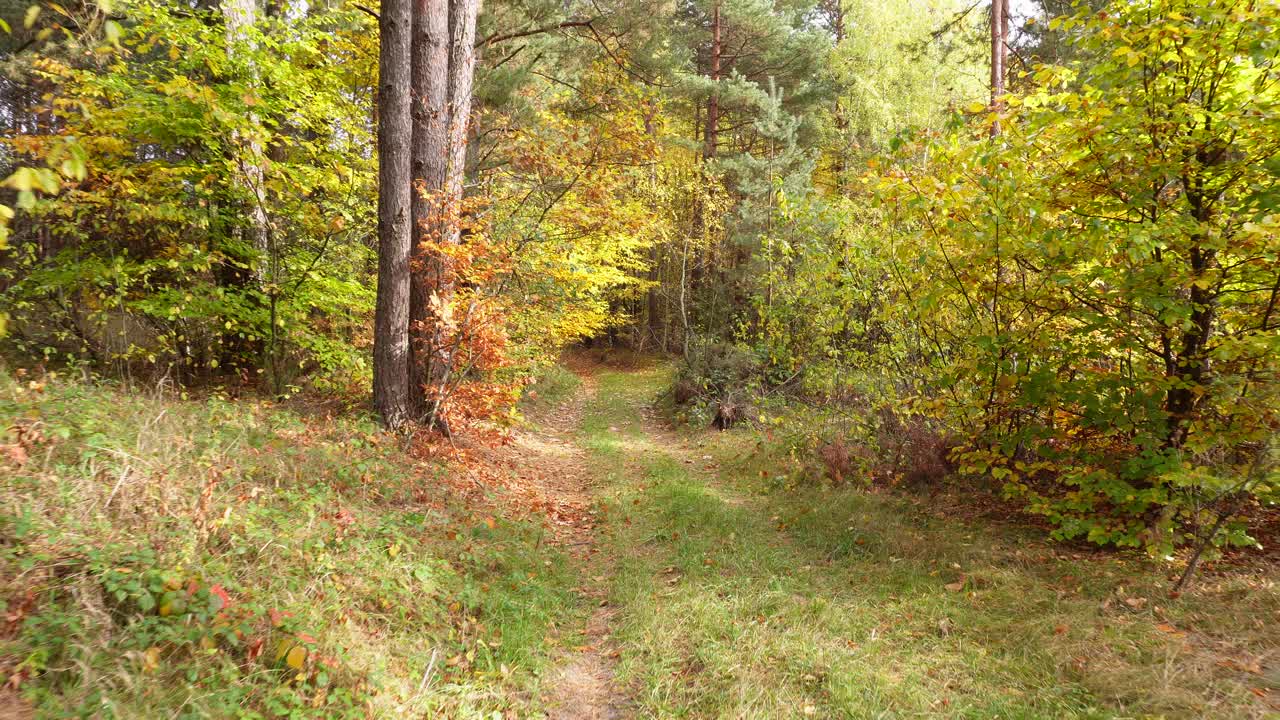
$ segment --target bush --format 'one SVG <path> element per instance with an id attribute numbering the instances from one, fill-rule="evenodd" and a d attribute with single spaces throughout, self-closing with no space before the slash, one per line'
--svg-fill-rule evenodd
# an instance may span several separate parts
<path id="1" fill-rule="evenodd" d="M 753 352 L 728 342 L 712 342 L 692 351 L 678 366 L 671 394 L 676 405 L 720 429 L 726 429 L 741 422 L 754 420 L 757 416 L 755 400 L 761 386 L 763 364 Z"/>

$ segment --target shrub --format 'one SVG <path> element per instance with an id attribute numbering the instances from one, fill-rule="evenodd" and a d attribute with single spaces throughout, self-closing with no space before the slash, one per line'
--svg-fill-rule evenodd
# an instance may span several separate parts
<path id="1" fill-rule="evenodd" d="M 712 342 L 695 349 L 678 366 L 671 393 L 676 404 L 686 408 L 722 430 L 742 422 L 756 418 L 755 397 L 760 387 L 763 364 L 752 351 L 729 342 Z"/>

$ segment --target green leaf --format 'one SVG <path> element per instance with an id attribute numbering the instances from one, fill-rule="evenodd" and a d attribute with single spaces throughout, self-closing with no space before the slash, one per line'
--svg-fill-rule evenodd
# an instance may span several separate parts
<path id="1" fill-rule="evenodd" d="M 41 11 L 41 7 L 38 5 L 31 5 L 26 11 L 24 17 L 24 27 L 28 29 L 33 27 Z"/>

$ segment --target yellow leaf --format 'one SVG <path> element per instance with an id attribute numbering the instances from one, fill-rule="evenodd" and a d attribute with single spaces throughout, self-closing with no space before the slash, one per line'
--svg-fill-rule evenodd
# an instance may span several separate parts
<path id="1" fill-rule="evenodd" d="M 152 646 L 143 653 L 143 668 L 144 672 L 152 672 L 159 668 L 160 655 L 161 649 L 156 646 Z"/>
<path id="2" fill-rule="evenodd" d="M 296 645 L 286 653 L 285 662 L 288 667 L 299 670 L 302 670 L 306 657 L 306 649 L 300 645 Z"/>
<path id="3" fill-rule="evenodd" d="M 397 543 L 391 545 L 388 549 L 388 553 L 391 558 L 396 558 L 400 552 L 400 545 Z"/>

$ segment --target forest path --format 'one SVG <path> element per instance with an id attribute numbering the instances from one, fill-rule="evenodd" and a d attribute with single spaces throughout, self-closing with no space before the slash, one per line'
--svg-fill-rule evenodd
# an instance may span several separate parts
<path id="1" fill-rule="evenodd" d="M 621 497 L 653 483 L 653 462 L 679 467 L 692 483 L 709 488 L 713 468 L 694 440 L 671 430 L 651 405 L 667 381 L 668 366 L 651 361 L 620 366 L 608 365 L 579 358 L 571 359 L 567 366 L 583 380 L 578 393 L 550 415 L 537 419 L 535 430 L 520 434 L 513 444 L 546 481 L 543 490 L 550 503 L 570 504 L 574 512 L 552 513 L 553 521 L 565 515 L 579 520 L 559 536 L 579 565 L 583 584 L 577 590 L 589 615 L 582 633 L 582 643 L 558 658 L 543 698 L 550 720 L 615 720 L 640 716 L 635 690 L 618 681 L 618 664 L 624 648 L 613 637 L 619 625 L 634 623 L 628 609 L 619 605 L 619 588 L 640 578 L 619 576 L 620 565 L 634 565 L 640 555 L 666 564 L 674 559 L 654 556 L 651 548 L 618 546 L 630 523 L 629 510 L 645 511 L 635 503 L 622 504 Z M 544 449 L 547 442 L 563 442 L 564 453 L 557 457 Z M 716 489 L 723 501 L 737 506 L 741 500 Z"/>
<path id="2" fill-rule="evenodd" d="M 580 431 L 587 409 L 595 403 L 597 394 L 596 367 L 584 361 L 570 363 L 581 383 L 572 397 L 549 411 L 535 412 L 532 425 L 514 433 L 509 444 L 498 451 L 507 466 L 520 477 L 527 505 L 545 510 L 554 543 L 562 548 L 578 567 L 582 581 L 576 590 L 583 608 L 589 612 L 578 642 L 560 654 L 546 680 L 542 700 L 550 720 L 615 720 L 626 717 L 626 697 L 615 688 L 614 675 L 617 653 L 610 643 L 613 610 L 605 599 L 614 570 L 610 557 L 600 552 L 598 536 L 601 519 L 598 506 L 599 475 L 588 450 L 580 443 Z"/>
<path id="3" fill-rule="evenodd" d="M 540 703 L 553 720 L 619 720 L 643 717 L 719 718 L 1054 717 L 1088 720 L 1135 717 L 1127 704 L 1141 702 L 1169 717 L 1275 717 L 1271 695 L 1256 672 L 1234 680 L 1222 674 L 1235 665 L 1266 670 L 1274 649 L 1187 630 L 1207 621 L 1159 599 L 1167 587 L 1160 575 L 1136 571 L 1125 562 L 1063 551 L 1029 530 L 958 517 L 908 495 L 799 486 L 775 493 L 782 467 L 759 450 L 754 432 L 673 431 L 652 405 L 671 378 L 667 365 L 569 363 L 583 381 L 577 395 L 512 440 L 513 459 L 544 499 L 555 537 L 576 565 L 581 625 L 544 678 Z M 1188 677 L 1194 677 L 1198 694 L 1187 694 Z M 1143 647 L 1146 661 L 1125 653 Z"/>
<path id="4" fill-rule="evenodd" d="M 554 538 L 578 566 L 581 579 L 577 592 L 587 616 L 578 645 L 572 645 L 556 659 L 545 683 L 542 700 L 550 720 L 619 720 L 636 716 L 629 692 L 616 679 L 620 649 L 613 637 L 615 627 L 623 619 L 611 596 L 622 578 L 617 577 L 618 564 L 634 553 L 613 547 L 618 530 L 610 523 L 627 522 L 613 503 L 618 493 L 645 484 L 654 457 L 693 468 L 697 451 L 687 439 L 669 430 L 650 406 L 665 380 L 667 367 L 649 361 L 617 368 L 579 356 L 568 359 L 566 365 L 582 382 L 573 397 L 552 410 L 535 414 L 533 425 L 514 434 L 506 450 L 510 467 L 519 469 L 532 505 L 545 507 Z M 601 379 L 608 387 L 601 393 Z"/>

